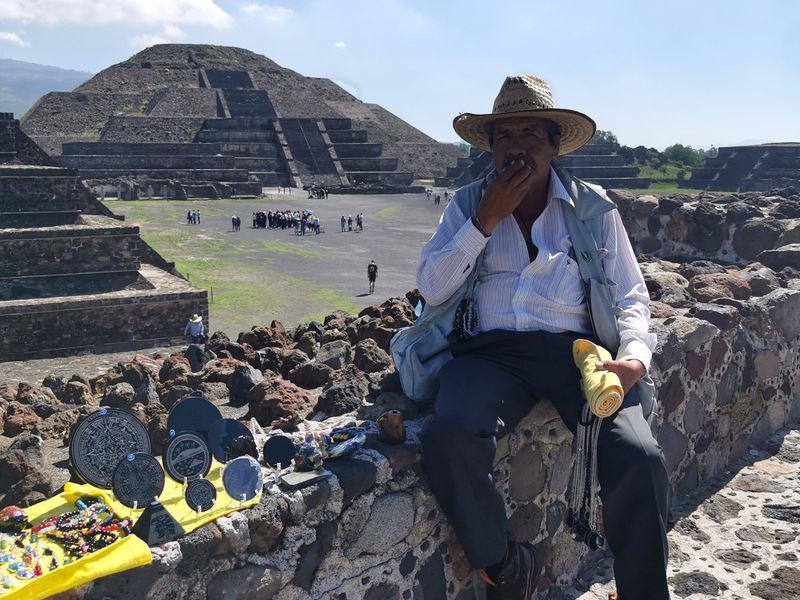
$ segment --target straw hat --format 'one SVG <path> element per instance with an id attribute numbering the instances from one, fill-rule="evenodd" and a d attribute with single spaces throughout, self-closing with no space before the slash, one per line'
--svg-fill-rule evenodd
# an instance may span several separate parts
<path id="1" fill-rule="evenodd" d="M 495 100 L 492 113 L 488 114 L 463 113 L 454 118 L 453 127 L 459 136 L 472 145 L 487 151 L 491 151 L 489 140 L 489 125 L 501 119 L 528 117 L 546 118 L 558 124 L 561 128 L 559 155 L 567 154 L 581 147 L 591 139 L 596 129 L 594 121 L 586 115 L 573 110 L 554 108 L 550 86 L 545 80 L 533 75 L 525 74 L 506 78 Z"/>
<path id="2" fill-rule="evenodd" d="M 193 314 L 190 320 L 191 322 L 196 323 L 200 322 L 202 321 L 202 317 L 199 315 L 195 313 L 196 314 Z"/>

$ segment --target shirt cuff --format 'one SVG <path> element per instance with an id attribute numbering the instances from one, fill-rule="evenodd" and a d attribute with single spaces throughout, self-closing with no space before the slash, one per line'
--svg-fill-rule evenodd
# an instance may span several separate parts
<path id="1" fill-rule="evenodd" d="M 475 226 L 472 222 L 471 218 L 468 218 L 462 227 L 456 233 L 453 237 L 454 244 L 467 255 L 472 258 L 477 257 L 480 252 L 484 249 L 489 238 L 485 237 Z"/>
<path id="2" fill-rule="evenodd" d="M 628 360 L 635 359 L 640 361 L 645 368 L 645 374 L 649 373 L 652 356 L 652 352 L 648 346 L 643 341 L 636 339 L 630 339 L 621 345 L 617 353 L 616 360 Z"/>

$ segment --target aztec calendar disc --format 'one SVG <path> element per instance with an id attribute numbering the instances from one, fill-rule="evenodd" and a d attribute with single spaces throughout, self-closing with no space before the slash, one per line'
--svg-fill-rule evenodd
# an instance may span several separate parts
<path id="1" fill-rule="evenodd" d="M 178 434 L 170 439 L 163 453 L 163 462 L 164 468 L 171 478 L 178 482 L 190 481 L 204 477 L 211 468 L 211 457 L 209 449 L 204 439 L 198 434 L 191 432 L 183 432 Z"/>
<path id="2" fill-rule="evenodd" d="M 196 511 L 203 512 L 211 509 L 215 503 L 217 494 L 215 486 L 209 481 L 205 479 L 197 479 L 188 484 L 185 494 L 185 500 L 190 508 Z"/>
<path id="3" fill-rule="evenodd" d="M 89 415 L 79 422 L 71 437 L 69 451 L 70 463 L 79 476 L 86 482 L 99 488 L 108 489 L 112 488 L 112 475 L 121 458 L 134 453 L 149 453 L 151 449 L 149 436 L 145 427 L 134 414 L 121 409 L 104 408 Z"/>
<path id="4" fill-rule="evenodd" d="M 124 505 L 130 507 L 143 507 L 157 498 L 163 491 L 165 480 L 164 471 L 155 457 L 146 453 L 134 453 L 122 458 L 114 470 L 113 475 L 113 491 L 116 498 Z"/>

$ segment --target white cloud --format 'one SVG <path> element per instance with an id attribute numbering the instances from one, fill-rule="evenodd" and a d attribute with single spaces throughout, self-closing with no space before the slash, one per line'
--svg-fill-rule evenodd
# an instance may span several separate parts
<path id="1" fill-rule="evenodd" d="M 7 42 L 20 47 L 29 47 L 30 45 L 26 38 L 25 34 L 20 35 L 20 34 L 12 32 L 0 31 L 0 41 Z"/>
<path id="2" fill-rule="evenodd" d="M 131 45 L 137 48 L 146 48 L 157 44 L 161 44 L 179 41 L 185 37 L 185 33 L 178 27 L 173 25 L 165 24 L 160 33 L 148 33 L 140 34 L 132 38 Z"/>
<path id="3" fill-rule="evenodd" d="M 263 4 L 250 4 L 244 6 L 241 10 L 244 14 L 261 18 L 269 23 L 280 23 L 286 21 L 295 14 L 291 9 L 282 6 Z"/>
<path id="4" fill-rule="evenodd" d="M 233 22 L 233 18 L 213 0 L 171 0 L 167 2 L 163 0 L 109 0 L 99 3 L 94 0 L 1 0 L 0 5 L 0 21 L 11 21 L 52 25 L 74 24 L 91 25 L 117 23 L 160 25 L 164 24 L 201 25 L 223 28 L 230 26 Z"/>
<path id="5" fill-rule="evenodd" d="M 345 48 L 346 47 L 346 43 L 343 41 L 336 41 L 334 44 L 335 47 L 341 49 Z"/>

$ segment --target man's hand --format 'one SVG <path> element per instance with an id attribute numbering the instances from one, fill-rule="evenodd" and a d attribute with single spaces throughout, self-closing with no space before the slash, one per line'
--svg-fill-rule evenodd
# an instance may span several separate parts
<path id="1" fill-rule="evenodd" d="M 633 359 L 628 360 L 620 360 L 600 361 L 595 364 L 597 370 L 613 372 L 618 375 L 623 388 L 625 396 L 633 386 L 646 372 L 644 365 L 639 360 Z"/>
<path id="2" fill-rule="evenodd" d="M 514 211 L 530 190 L 534 181 L 531 168 L 525 160 L 520 158 L 513 161 L 489 184 L 477 209 L 476 215 L 486 234 L 490 234 L 499 222 Z"/>

